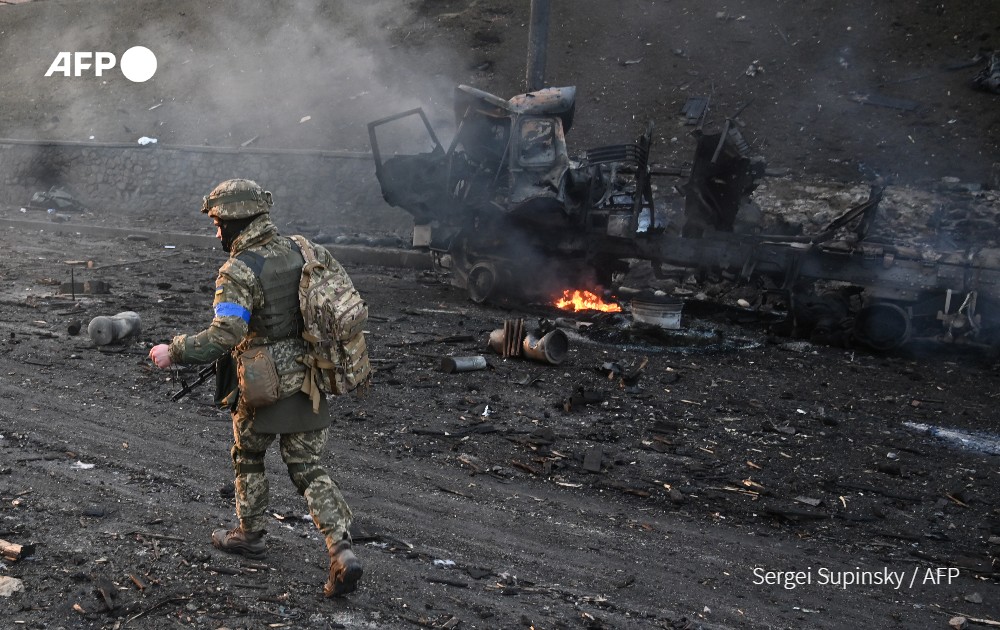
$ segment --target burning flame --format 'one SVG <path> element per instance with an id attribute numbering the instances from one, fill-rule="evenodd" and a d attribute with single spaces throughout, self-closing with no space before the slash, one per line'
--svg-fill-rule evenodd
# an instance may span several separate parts
<path id="1" fill-rule="evenodd" d="M 555 302 L 555 306 L 561 309 L 577 311 L 586 310 L 596 310 L 606 312 L 619 312 L 623 309 L 616 303 L 611 303 L 603 301 L 600 297 L 589 291 L 583 290 L 565 290 L 562 297 Z"/>

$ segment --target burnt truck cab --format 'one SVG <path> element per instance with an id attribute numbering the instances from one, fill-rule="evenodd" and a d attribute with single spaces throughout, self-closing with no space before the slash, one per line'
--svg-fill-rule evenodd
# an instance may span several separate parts
<path id="1" fill-rule="evenodd" d="M 369 134 L 376 165 L 376 174 L 386 202 L 409 212 L 414 218 L 413 246 L 429 249 L 437 266 L 452 273 L 452 283 L 467 288 L 473 301 L 484 301 L 499 292 L 513 288 L 519 295 L 550 294 L 573 284 L 600 284 L 623 265 L 612 257 L 603 257 L 592 248 L 592 238 L 633 238 L 640 230 L 640 215 L 644 212 L 643 234 L 654 231 L 648 160 L 652 126 L 636 143 L 591 149 L 575 160 L 570 158 L 565 137 L 572 126 L 577 92 L 574 87 L 548 88 L 504 99 L 466 85 L 457 86 L 454 99 L 455 133 L 447 148 L 440 142 L 423 110 L 418 108 L 369 123 Z M 407 119 L 420 121 L 427 150 L 386 154 L 380 131 L 387 125 L 397 125 Z"/>

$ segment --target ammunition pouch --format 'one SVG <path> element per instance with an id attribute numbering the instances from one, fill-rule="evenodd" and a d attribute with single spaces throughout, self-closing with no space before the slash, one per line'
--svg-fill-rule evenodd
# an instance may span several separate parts
<path id="1" fill-rule="evenodd" d="M 275 362 L 267 345 L 249 347 L 240 353 L 236 361 L 240 394 L 248 407 L 255 409 L 269 406 L 278 401 L 280 393 L 280 384 Z"/>

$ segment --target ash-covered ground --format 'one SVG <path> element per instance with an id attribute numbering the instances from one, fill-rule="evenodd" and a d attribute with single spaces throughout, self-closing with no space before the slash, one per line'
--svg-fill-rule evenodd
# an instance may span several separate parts
<path id="1" fill-rule="evenodd" d="M 233 523 L 229 416 L 212 408 L 210 383 L 177 403 L 169 399 L 195 370 L 172 374 L 154 369 L 145 356 L 150 345 L 206 323 L 220 250 L 193 244 L 164 248 L 168 235 L 145 241 L 124 236 L 84 238 L 65 227 L 5 232 L 2 283 L 2 409 L 0 413 L 0 540 L 34 547 L 34 556 L 3 564 L 0 580 L 18 579 L 23 589 L 0 599 L 11 627 L 54 628 L 476 627 L 481 628 L 840 628 L 864 625 L 889 628 L 945 628 L 953 615 L 998 620 L 996 567 L 1000 529 L 995 365 L 976 355 L 882 356 L 769 336 L 763 322 L 740 311 L 690 304 L 681 329 L 656 340 L 615 326 L 615 316 L 571 315 L 545 305 L 479 306 L 428 270 L 349 265 L 355 281 L 370 303 L 369 343 L 377 374 L 368 398 L 340 398 L 326 464 L 357 513 L 355 537 L 367 571 L 362 589 L 344 601 L 324 600 L 325 551 L 275 453 L 268 456 L 272 487 L 269 558 L 253 563 L 216 552 L 208 542 L 211 528 Z M 524 318 L 529 326 L 558 316 L 596 325 L 569 331 L 569 356 L 558 366 L 498 356 L 485 349 L 487 335 L 507 319 Z M 143 332 L 132 344 L 96 347 L 85 333 L 91 318 L 130 310 L 141 314 Z M 107 282 L 110 294 L 61 295 L 68 260 L 94 261 L 73 273 L 77 282 Z M 447 374 L 439 371 L 442 356 L 480 356 L 489 359 L 486 370 Z"/>

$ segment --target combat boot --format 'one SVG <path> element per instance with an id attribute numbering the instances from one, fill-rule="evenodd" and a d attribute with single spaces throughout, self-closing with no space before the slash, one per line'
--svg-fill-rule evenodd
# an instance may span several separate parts
<path id="1" fill-rule="evenodd" d="M 265 559 L 267 549 L 263 538 L 264 532 L 245 532 L 240 525 L 231 530 L 218 529 L 212 532 L 212 542 L 215 547 L 226 552 L 242 555 L 252 559 Z"/>
<path id="2" fill-rule="evenodd" d="M 362 565 L 353 553 L 350 540 L 345 538 L 338 543 L 330 553 L 330 568 L 329 577 L 324 586 L 324 596 L 329 597 L 336 597 L 345 595 L 354 591 L 363 573 Z"/>

